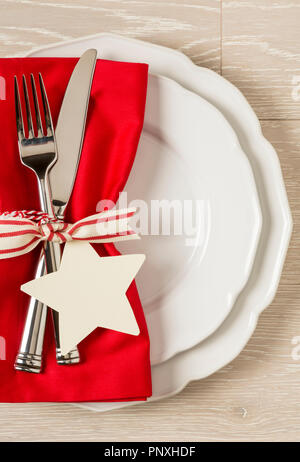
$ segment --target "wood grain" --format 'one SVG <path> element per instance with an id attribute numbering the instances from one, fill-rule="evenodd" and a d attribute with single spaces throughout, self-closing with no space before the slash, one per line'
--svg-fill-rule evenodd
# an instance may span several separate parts
<path id="1" fill-rule="evenodd" d="M 272 304 L 261 316 L 256 331 L 247 346 L 237 359 L 220 371 L 207 379 L 190 384 L 182 393 L 169 399 L 114 411 L 106 414 L 100 414 L 63 404 L 0 404 L 0 441 L 234 441 L 300 441 L 300 360 L 292 358 L 292 338 L 300 335 L 300 243 L 299 239 L 300 223 L 300 120 L 290 120 L 299 117 L 299 103 L 291 97 L 293 75 L 300 75 L 300 62 L 298 58 L 300 7 L 296 2 L 281 0 L 223 1 L 221 16 L 221 3 L 217 0 L 122 0 L 54 0 L 0 0 L 1 13 L 0 24 L 0 56 L 17 55 L 36 46 L 103 31 L 107 31 L 144 39 L 182 50 L 197 63 L 220 71 L 237 85 L 248 97 L 261 118 L 264 133 L 277 150 L 283 171 L 294 220 L 294 231 L 278 292 Z M 223 37 L 220 45 L 221 24 Z"/>
<path id="2" fill-rule="evenodd" d="M 300 3 L 296 1 L 280 0 L 242 0 L 236 1 L 222 0 L 222 74 L 240 88 L 252 105 L 259 116 L 264 119 L 273 119 L 300 118 L 300 94 L 299 90 L 300 78 L 300 51 L 299 47 L 300 33 L 299 25 L 300 13 Z"/>

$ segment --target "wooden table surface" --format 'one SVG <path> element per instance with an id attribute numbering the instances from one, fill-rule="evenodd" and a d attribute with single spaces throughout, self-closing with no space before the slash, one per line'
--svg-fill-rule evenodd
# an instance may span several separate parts
<path id="1" fill-rule="evenodd" d="M 100 32 L 111 32 L 126 36 L 139 38 L 180 50 L 190 57 L 196 64 L 208 67 L 221 74 L 235 84 L 249 100 L 261 120 L 264 133 L 277 150 L 282 167 L 294 221 L 294 231 L 278 292 L 274 301 L 261 316 L 254 335 L 238 358 L 222 370 L 207 379 L 192 383 L 179 395 L 163 401 L 101 414 L 95 413 L 64 404 L 0 404 L 0 441 L 255 441 L 300 441 L 300 361 L 292 359 L 292 338 L 300 335 L 300 287 L 299 283 L 300 253 L 300 105 L 300 2 L 288 0 L 71 0 L 0 0 L 0 56 L 16 56 L 38 46 Z"/>

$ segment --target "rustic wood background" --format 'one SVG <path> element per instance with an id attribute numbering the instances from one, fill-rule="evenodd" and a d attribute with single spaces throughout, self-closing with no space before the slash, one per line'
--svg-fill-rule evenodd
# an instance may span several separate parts
<path id="1" fill-rule="evenodd" d="M 288 0 L 78 0 L 0 0 L 0 56 L 14 56 L 38 46 L 105 31 L 142 39 L 181 50 L 197 64 L 208 67 L 220 73 L 241 89 L 260 117 L 265 135 L 275 147 L 280 157 L 294 220 L 294 232 L 277 296 L 272 304 L 262 315 L 254 335 L 241 355 L 232 363 L 206 380 L 192 383 L 181 393 L 171 399 L 103 414 L 99 414 L 62 404 L 0 404 L 0 441 L 9 441 L 253 441 L 300 441 L 300 361 L 293 361 L 291 339 L 300 335 L 300 292 L 299 288 L 300 252 L 300 104 L 300 2 Z"/>

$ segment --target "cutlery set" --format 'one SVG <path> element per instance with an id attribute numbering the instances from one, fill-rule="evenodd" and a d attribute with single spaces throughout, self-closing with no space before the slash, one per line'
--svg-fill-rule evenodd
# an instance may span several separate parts
<path id="1" fill-rule="evenodd" d="M 147 95 L 148 67 L 147 63 L 123 63 L 119 61 L 97 59 L 97 49 L 85 47 L 78 56 L 65 59 L 0 58 L 0 73 L 6 83 L 7 99 L 1 102 L 0 123 L 5 159 L 0 170 L 0 340 L 5 339 L 5 359 L 0 361 L 0 402 L 62 402 L 146 400 L 152 395 L 149 338 L 145 317 L 134 280 L 144 260 L 144 254 L 120 255 L 115 244 L 139 239 L 132 224 L 136 208 L 120 204 L 116 208 L 119 193 L 123 191 L 133 165 L 143 126 Z M 98 207 L 101 202 L 106 204 L 104 209 Z"/>
<path id="2" fill-rule="evenodd" d="M 98 51 L 89 48 L 82 56 L 75 67 L 68 84 L 61 107 L 55 133 L 53 126 L 51 114 L 45 86 L 41 74 L 39 74 L 39 86 L 42 103 L 42 108 L 39 102 L 35 78 L 32 73 L 29 78 L 34 109 L 31 109 L 27 79 L 25 75 L 22 76 L 22 86 L 28 135 L 24 135 L 26 131 L 22 112 L 21 93 L 16 75 L 15 78 L 15 96 L 16 118 L 19 150 L 22 164 L 35 172 L 38 183 L 41 211 L 46 213 L 50 221 L 62 220 L 73 188 L 80 159 L 85 130 L 90 94 Z M 15 363 L 15 369 L 28 372 L 39 373 L 42 367 L 42 352 L 47 313 L 47 307 L 37 300 L 31 297 L 19 351 Z M 40 277 L 45 274 L 57 271 L 60 264 L 61 252 L 59 243 L 45 241 L 35 277 Z M 58 364 L 63 365 L 78 364 L 80 360 L 78 349 L 74 348 L 66 355 L 61 355 L 59 329 L 59 314 L 51 309 L 54 329 L 56 348 L 56 359 Z"/>

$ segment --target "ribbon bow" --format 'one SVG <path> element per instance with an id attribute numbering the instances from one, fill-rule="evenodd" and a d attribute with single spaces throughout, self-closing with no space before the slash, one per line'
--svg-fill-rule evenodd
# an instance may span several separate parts
<path id="1" fill-rule="evenodd" d="M 46 213 L 32 211 L 6 212 L 0 215 L 0 259 L 15 257 L 29 252 L 35 248 L 40 242 L 45 241 L 55 242 L 61 244 L 73 240 L 82 240 L 94 243 L 107 243 L 139 238 L 137 234 L 129 227 L 128 222 L 129 218 L 135 213 L 135 209 L 124 209 L 122 210 L 112 210 L 101 212 L 83 219 L 73 224 L 69 224 L 57 219 L 49 217 Z"/>

